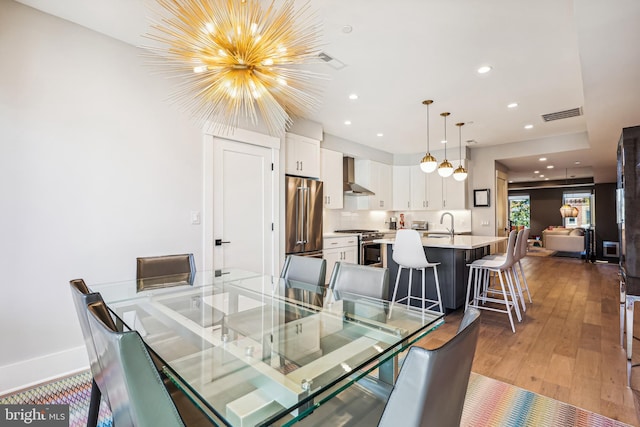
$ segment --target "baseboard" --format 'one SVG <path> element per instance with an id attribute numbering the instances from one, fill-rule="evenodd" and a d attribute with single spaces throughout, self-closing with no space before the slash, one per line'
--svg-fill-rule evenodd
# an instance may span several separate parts
<path id="1" fill-rule="evenodd" d="M 0 396 L 27 388 L 88 369 L 89 365 L 85 346 L 80 346 L 71 349 L 35 358 L 9 365 L 0 366 Z"/>

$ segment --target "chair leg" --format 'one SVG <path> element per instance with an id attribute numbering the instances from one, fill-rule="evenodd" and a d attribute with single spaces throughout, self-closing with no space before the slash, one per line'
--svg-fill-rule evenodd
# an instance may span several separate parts
<path id="1" fill-rule="evenodd" d="M 532 305 L 532 300 L 531 295 L 529 290 L 528 285 L 524 271 L 522 264 L 519 259 L 518 261 L 519 269 L 520 269 L 524 285 L 524 288 L 528 296 L 529 301 Z"/>
<path id="2" fill-rule="evenodd" d="M 525 312 L 526 314 L 526 305 L 523 293 L 521 284 L 517 270 L 515 264 L 510 268 L 508 269 L 507 274 L 512 274 L 513 278 L 512 280 L 515 280 L 515 286 L 519 296 L 522 308 L 523 315 Z"/>
<path id="3" fill-rule="evenodd" d="M 442 300 L 439 282 L 439 278 L 438 276 L 437 267 L 435 266 L 433 267 L 435 283 L 439 309 L 440 309 L 440 312 L 444 314 L 444 310 Z"/>
<path id="4" fill-rule="evenodd" d="M 424 312 L 426 308 L 426 294 L 425 275 L 425 268 L 422 268 L 422 277 L 421 275 L 422 281 L 422 311 L 424 314 Z"/>
<path id="5" fill-rule="evenodd" d="M 467 288 L 465 300 L 465 311 L 464 309 L 465 313 L 469 305 L 469 301 L 471 286 L 472 281 L 475 269 L 473 266 L 469 266 L 469 272 Z"/>
<path id="6" fill-rule="evenodd" d="M 96 427 L 98 422 L 100 404 L 101 400 L 101 392 L 96 383 L 95 380 L 92 380 L 92 385 L 90 398 L 90 402 L 87 421 L 87 427 Z"/>
<path id="7" fill-rule="evenodd" d="M 391 318 L 393 306 L 396 299 L 397 291 L 402 269 L 402 267 L 398 265 L 398 270 L 395 283 L 393 294 L 390 302 L 389 307 L 388 319 L 390 319 Z"/>
<path id="8" fill-rule="evenodd" d="M 500 280 L 501 288 L 507 311 L 507 312 L 513 333 L 516 333 L 515 328 L 511 311 L 511 309 L 509 301 L 506 290 L 505 290 L 503 278 L 501 272 L 498 272 L 498 273 Z M 519 311 L 517 311 L 518 315 L 519 317 Z"/>
<path id="9" fill-rule="evenodd" d="M 509 273 L 509 268 L 505 271 L 501 270 L 497 272 L 500 277 L 501 285 L 502 283 L 504 287 L 503 276 L 506 280 L 508 289 L 509 289 L 509 293 L 512 299 L 512 303 L 515 310 L 518 321 L 521 322 L 522 318 L 521 313 L 519 307 L 518 296 L 513 285 L 512 279 Z"/>
<path id="10" fill-rule="evenodd" d="M 407 303 L 407 307 L 410 307 L 411 305 L 412 289 L 412 278 L 413 268 L 408 268 L 409 270 L 409 279 L 408 288 Z"/>

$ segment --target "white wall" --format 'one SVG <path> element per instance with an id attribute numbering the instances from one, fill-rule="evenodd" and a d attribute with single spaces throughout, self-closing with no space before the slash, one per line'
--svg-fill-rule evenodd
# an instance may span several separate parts
<path id="1" fill-rule="evenodd" d="M 163 77 L 154 77 L 135 48 L 14 2 L 0 0 L 0 175 L 2 208 L 0 212 L 0 268 L 2 272 L 0 307 L 0 392 L 86 367 L 86 355 L 68 287 L 69 280 L 80 277 L 91 283 L 134 278 L 136 256 L 193 252 L 201 269 L 202 249 L 201 226 L 190 224 L 190 210 L 202 211 L 203 141 L 200 130 L 166 101 L 170 88 Z"/>

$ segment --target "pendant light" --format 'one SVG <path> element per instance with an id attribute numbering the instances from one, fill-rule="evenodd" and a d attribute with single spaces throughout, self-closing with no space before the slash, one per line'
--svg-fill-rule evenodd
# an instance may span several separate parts
<path id="1" fill-rule="evenodd" d="M 429 137 L 429 105 L 433 103 L 433 100 L 426 100 L 422 102 L 426 107 L 427 112 L 426 115 L 427 119 L 426 121 L 427 125 L 426 129 L 427 139 L 427 150 L 425 155 L 422 159 L 420 165 L 421 170 L 426 173 L 430 173 L 434 171 L 438 165 L 436 158 L 430 154 Z"/>
<path id="2" fill-rule="evenodd" d="M 562 218 L 570 218 L 577 217 L 579 213 L 579 212 L 578 208 L 573 206 L 567 202 L 561 206 L 560 211 Z M 565 171 L 565 184 L 568 184 L 568 168 L 566 168 Z"/>
<path id="3" fill-rule="evenodd" d="M 444 112 L 440 114 L 444 119 L 444 132 L 445 154 L 445 158 L 443 162 L 439 165 L 438 170 L 438 174 L 443 177 L 448 177 L 452 175 L 453 171 L 453 165 L 447 160 L 446 155 L 446 146 L 447 142 L 446 133 L 446 118 L 451 114 L 448 112 Z"/>
<path id="4" fill-rule="evenodd" d="M 459 159 L 460 165 L 453 171 L 453 176 L 456 181 L 463 181 L 466 179 L 468 174 L 466 169 L 462 165 L 462 154 L 461 149 L 462 145 L 461 138 L 461 128 L 466 123 L 457 123 L 456 126 L 458 126 L 459 132 Z"/>

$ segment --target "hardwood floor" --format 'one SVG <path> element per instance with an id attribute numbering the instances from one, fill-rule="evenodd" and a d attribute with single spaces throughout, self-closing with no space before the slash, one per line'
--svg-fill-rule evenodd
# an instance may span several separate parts
<path id="1" fill-rule="evenodd" d="M 640 419 L 637 408 L 639 391 L 626 387 L 626 355 L 619 342 L 619 289 L 616 264 L 591 264 L 575 258 L 527 256 L 523 261 L 533 301 L 528 307 L 522 323 L 516 323 L 516 334 L 512 333 L 506 314 L 482 310 L 481 329 L 472 371 L 579 407 L 639 427 Z M 463 309 L 447 315 L 445 324 L 419 342 L 421 346 L 431 348 L 439 346 L 453 335 L 463 314 Z M 633 369 L 632 387 L 640 390 L 640 367 Z M 640 355 L 640 342 L 636 340 L 634 353 Z M 640 331 L 640 323 L 635 330 Z"/>

